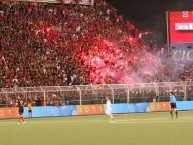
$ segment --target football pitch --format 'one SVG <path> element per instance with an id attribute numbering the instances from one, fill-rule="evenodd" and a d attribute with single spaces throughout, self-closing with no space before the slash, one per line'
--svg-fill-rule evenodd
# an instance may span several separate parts
<path id="1" fill-rule="evenodd" d="M 171 119 L 169 112 L 146 113 L 130 114 L 124 114 L 114 115 L 114 120 L 110 122 L 109 116 L 104 115 L 94 116 L 85 116 L 50 118 L 38 118 L 26 119 L 26 123 L 18 125 L 16 119 L 6 120 L 0 120 L 0 145 L 193 145 L 193 111 L 188 111 L 186 112 L 179 112 L 179 119 L 174 119 L 176 118 Z"/>

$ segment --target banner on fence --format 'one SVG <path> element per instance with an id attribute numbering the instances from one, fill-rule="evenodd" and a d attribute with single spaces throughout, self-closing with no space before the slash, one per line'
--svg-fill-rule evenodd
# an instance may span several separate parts
<path id="1" fill-rule="evenodd" d="M 170 103 L 168 102 L 152 102 L 154 103 L 150 103 L 150 111 L 154 112 L 155 111 L 169 111 L 170 109 Z"/>
<path id="2" fill-rule="evenodd" d="M 177 110 L 181 111 L 182 110 L 193 110 L 193 101 L 177 101 Z"/>
<path id="3" fill-rule="evenodd" d="M 17 118 L 18 116 L 18 108 L 0 108 L 0 119 L 9 118 Z"/>
<path id="4" fill-rule="evenodd" d="M 32 117 L 45 117 L 64 116 L 84 115 L 87 115 L 104 114 L 106 108 L 106 104 L 102 104 L 98 105 L 71 105 L 54 107 L 52 106 L 33 107 Z M 170 103 L 168 102 L 151 102 L 153 103 L 148 103 L 124 104 L 112 104 L 112 113 L 129 113 L 146 112 L 165 111 L 169 111 L 170 109 Z M 0 119 L 11 118 L 18 118 L 18 108 L 0 108 Z M 178 101 L 177 104 L 177 110 L 193 110 L 193 101 Z M 27 107 L 24 107 L 24 117 L 27 118 L 28 116 L 28 111 Z"/>
<path id="5" fill-rule="evenodd" d="M 100 114 L 104 114 L 104 105 L 77 105 L 76 107 L 76 111 L 77 115 L 85 115 Z"/>
<path id="6" fill-rule="evenodd" d="M 35 107 L 34 105 L 32 113 L 32 117 L 49 117 L 64 116 L 71 116 L 76 115 L 76 106 L 74 105 L 69 105 L 65 106 L 59 106 L 57 107 L 53 106 L 49 106 Z M 26 107 L 24 107 L 24 117 L 27 118 L 28 116 L 28 108 Z"/>

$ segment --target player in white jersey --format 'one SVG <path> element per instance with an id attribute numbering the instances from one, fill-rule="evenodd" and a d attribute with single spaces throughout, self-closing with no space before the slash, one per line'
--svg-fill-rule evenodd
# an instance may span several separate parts
<path id="1" fill-rule="evenodd" d="M 111 102 L 109 98 L 107 96 L 106 99 L 107 100 L 106 103 L 106 114 L 110 116 L 111 120 L 113 120 L 113 116 L 111 112 L 112 110 L 111 106 Z"/>

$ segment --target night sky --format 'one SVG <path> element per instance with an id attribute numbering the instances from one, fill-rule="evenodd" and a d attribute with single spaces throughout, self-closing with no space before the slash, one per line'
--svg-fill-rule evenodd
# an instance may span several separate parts
<path id="1" fill-rule="evenodd" d="M 144 32 L 150 32 L 147 36 L 147 40 L 150 41 L 148 40 L 156 41 L 157 45 L 161 46 L 166 44 L 167 43 L 167 39 L 166 18 L 166 11 L 185 11 L 189 10 L 193 11 L 193 0 L 105 0 L 112 5 L 117 9 L 118 14 L 122 15 L 132 23 L 133 23 L 135 27 L 139 29 L 139 31 Z"/>
<path id="2" fill-rule="evenodd" d="M 157 14 L 164 14 L 166 10 L 167 11 L 184 10 L 193 10 L 193 0 L 106 0 L 106 1 L 114 6 L 118 11 L 118 13 L 122 14 L 129 19 L 132 19 L 138 21 L 143 21 L 150 18 L 152 15 Z"/>

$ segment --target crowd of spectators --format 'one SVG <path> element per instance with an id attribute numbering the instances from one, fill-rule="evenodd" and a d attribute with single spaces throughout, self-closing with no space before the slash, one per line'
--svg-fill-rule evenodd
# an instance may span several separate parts
<path id="1" fill-rule="evenodd" d="M 152 65 L 153 61 L 147 64 L 148 57 L 156 57 L 160 50 L 153 48 L 138 39 L 139 32 L 129 21 L 125 22 L 122 15 L 118 15 L 115 8 L 103 1 L 93 6 L 85 6 L 77 4 L 66 5 L 62 4 L 37 3 L 23 2 L 14 2 L 0 1 L 0 34 L 0 55 L 1 59 L 0 64 L 1 68 L 0 73 L 0 88 L 9 87 L 13 87 L 17 85 L 21 87 L 38 86 L 60 86 L 77 84 L 102 83 L 126 83 L 127 74 L 132 76 L 133 75 L 141 80 L 146 82 L 154 80 L 161 81 L 179 81 L 179 75 L 172 77 L 174 75 L 171 69 L 176 68 L 181 70 L 176 70 L 181 77 L 192 76 L 192 65 L 182 67 L 173 67 L 171 61 L 165 62 L 160 64 L 162 69 L 155 68 L 149 77 L 143 77 L 151 73 L 140 69 L 145 66 L 146 68 Z M 93 62 L 92 58 L 96 58 L 97 55 L 104 63 L 103 67 Z M 103 74 L 102 72 L 113 70 L 118 76 Z M 144 52 L 148 52 L 148 56 L 144 57 Z M 125 76 L 124 79 L 119 77 Z M 184 67 L 187 67 L 185 72 Z M 122 69 L 127 70 L 122 72 Z"/>
<path id="2" fill-rule="evenodd" d="M 164 51 L 169 49 L 167 47 L 157 48 L 144 42 L 140 38 L 140 32 L 127 20 L 125 20 L 123 16 L 119 15 L 114 7 L 102 0 L 93 6 L 87 6 L 76 4 L 71 4 L 67 5 L 63 4 L 35 3 L 29 2 L 16 2 L 0 1 L 0 88 L 11 88 L 15 86 L 23 87 L 44 86 L 56 86 L 77 85 L 113 83 L 148 82 L 155 82 L 189 80 L 193 79 L 193 70 L 192 63 L 173 62 L 169 53 Z M 2 96 L 0 102 L 4 101 Z M 9 102 L 15 102 L 14 100 Z M 53 101 L 48 101 L 52 103 Z"/>
<path id="3" fill-rule="evenodd" d="M 105 7 L 100 5 L 94 7 L 77 5 L 70 5 L 54 4 L 40 3 L 18 2 L 11 2 L 1 1 L 0 7 L 1 13 L 0 21 L 1 21 L 0 33 L 1 49 L 0 53 L 1 57 L 1 69 L 0 76 L 1 78 L 0 87 L 12 87 L 16 84 L 23 87 L 32 86 L 50 86 L 76 84 L 88 84 L 89 82 L 88 75 L 90 70 L 84 66 L 81 57 L 83 52 L 88 53 L 95 44 L 95 40 L 99 37 L 108 39 L 109 40 L 114 39 L 119 40 L 119 36 L 117 32 L 121 30 L 121 25 L 119 22 L 116 10 L 109 5 Z"/>

